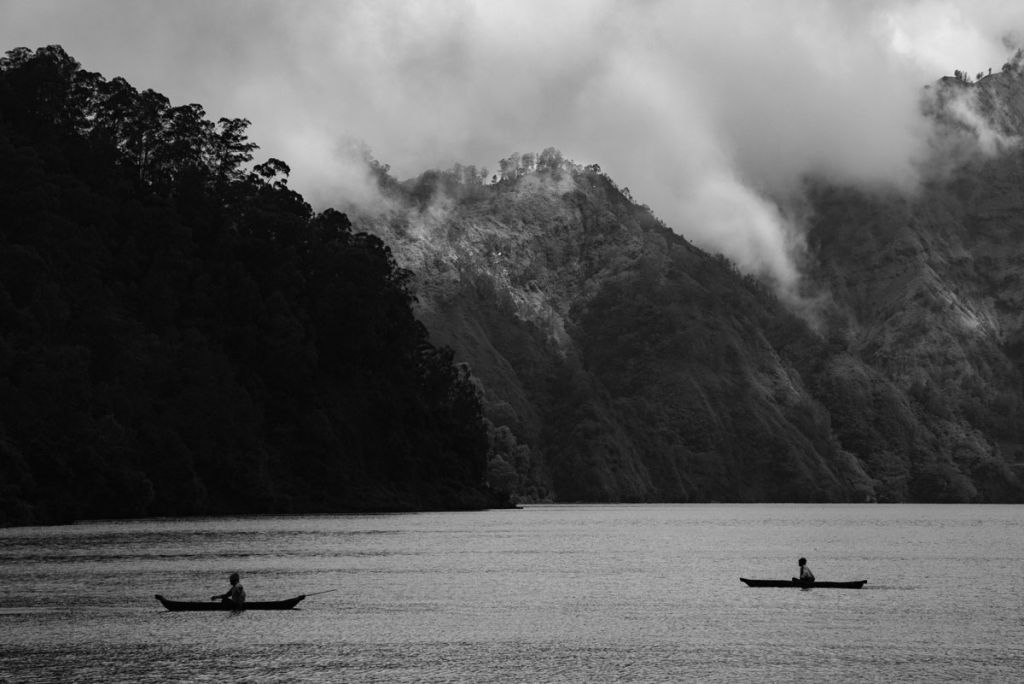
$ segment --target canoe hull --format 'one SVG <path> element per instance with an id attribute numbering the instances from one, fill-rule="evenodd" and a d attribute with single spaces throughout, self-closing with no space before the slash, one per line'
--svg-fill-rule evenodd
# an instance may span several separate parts
<path id="1" fill-rule="evenodd" d="M 166 599 L 160 595 L 156 595 L 156 599 L 169 611 L 178 612 L 193 612 L 231 611 L 235 608 L 230 604 L 219 601 L 197 602 L 174 601 Z M 246 602 L 243 609 L 247 611 L 258 610 L 288 610 L 292 609 L 305 598 L 305 594 L 288 600 L 257 602 Z"/>
<path id="2" fill-rule="evenodd" d="M 816 581 L 812 583 L 804 583 L 797 579 L 783 580 L 765 580 L 741 578 L 739 579 L 750 587 L 775 587 L 798 588 L 836 588 L 861 589 L 868 580 L 848 581 L 842 582 Z"/>

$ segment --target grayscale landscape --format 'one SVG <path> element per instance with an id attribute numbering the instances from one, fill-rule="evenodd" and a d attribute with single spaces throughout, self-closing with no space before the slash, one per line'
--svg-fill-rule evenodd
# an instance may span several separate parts
<path id="1" fill-rule="evenodd" d="M 661 681 L 1011 681 L 1020 676 L 1024 497 L 1024 8 L 1001 2 L 533 2 L 481 2 L 0 0 L 0 681 L 646 682 Z"/>

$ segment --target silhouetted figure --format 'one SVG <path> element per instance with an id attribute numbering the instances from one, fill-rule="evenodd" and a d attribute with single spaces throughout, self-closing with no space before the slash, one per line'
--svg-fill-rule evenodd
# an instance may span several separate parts
<path id="1" fill-rule="evenodd" d="M 812 584 L 815 580 L 814 574 L 809 567 L 805 558 L 800 558 L 798 562 L 800 569 L 799 578 L 800 582 L 807 584 Z"/>
<path id="2" fill-rule="evenodd" d="M 211 597 L 211 600 L 220 600 L 225 603 L 231 604 L 235 610 L 240 610 L 244 609 L 246 595 L 243 587 L 240 582 L 239 574 L 237 572 L 231 574 L 229 578 L 231 588 L 224 594 Z"/>

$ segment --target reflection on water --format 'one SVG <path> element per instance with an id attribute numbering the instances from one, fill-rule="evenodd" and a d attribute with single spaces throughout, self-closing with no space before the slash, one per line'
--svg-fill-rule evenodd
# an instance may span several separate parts
<path id="1" fill-rule="evenodd" d="M 335 517 L 287 517 L 96 522 L 63 527 L 0 529 L 0 681 L 310 681 L 314 682 L 703 681 L 1012 681 L 1023 673 L 1024 508 L 1009 506 L 701 506 L 531 506 L 519 511 Z M 203 600 L 226 589 L 228 573 L 239 570 L 250 600 L 271 600 L 336 588 L 337 592 L 308 597 L 294 612 L 166 613 L 152 596 L 158 593 L 175 600 Z M 806 556 L 819 580 L 869 579 L 863 590 L 748 589 L 737 579 L 792 577 L 799 556 Z"/>

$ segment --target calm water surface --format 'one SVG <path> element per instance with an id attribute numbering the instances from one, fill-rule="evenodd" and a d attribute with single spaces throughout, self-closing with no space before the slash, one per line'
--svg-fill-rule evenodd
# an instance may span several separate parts
<path id="1" fill-rule="evenodd" d="M 498 682 L 1001 681 L 1024 681 L 1024 506 L 681 505 L 677 506 L 531 506 L 519 511 L 336 517 L 277 517 L 93 522 L 62 527 L 0 529 L 0 682 L 113 681 Z M 250 600 L 282 598 L 334 588 L 339 591 L 308 597 L 294 612 L 166 613 L 152 595 L 181 600 L 201 600 L 227 589 L 226 575 L 238 569 Z M 737 578 L 789 578 L 804 555 L 819 579 L 870 581 L 863 590 L 751 589 Z"/>

